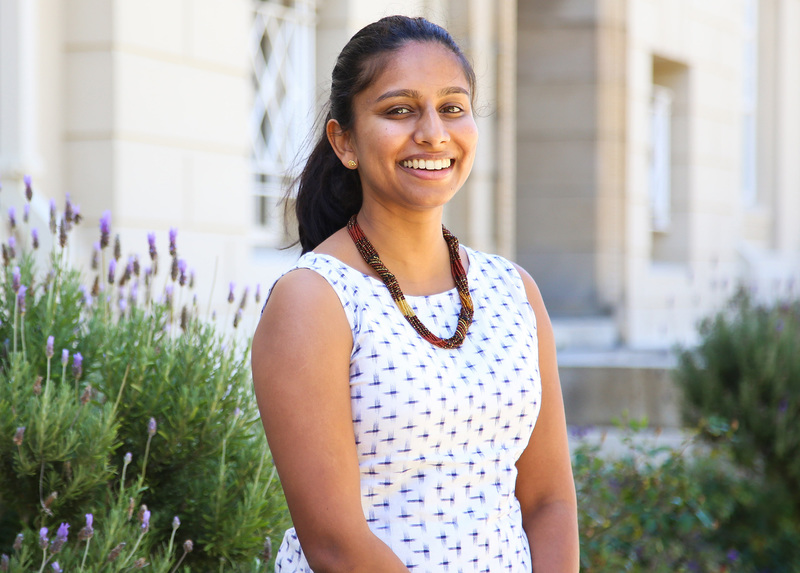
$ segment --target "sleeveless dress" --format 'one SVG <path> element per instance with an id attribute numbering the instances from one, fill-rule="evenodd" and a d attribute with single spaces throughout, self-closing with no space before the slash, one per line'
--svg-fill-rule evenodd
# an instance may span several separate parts
<path id="1" fill-rule="evenodd" d="M 531 555 L 515 493 L 516 462 L 529 441 L 540 409 L 541 393 L 535 315 L 528 302 L 521 277 L 513 265 L 501 257 L 466 249 L 469 258 L 468 281 L 476 313 L 462 347 L 451 350 L 439 349 L 423 339 L 403 317 L 383 283 L 325 254 L 305 253 L 294 267 L 311 269 L 323 276 L 338 295 L 352 330 L 353 346 L 350 363 L 350 388 L 353 422 L 360 469 L 362 508 L 370 529 L 415 573 L 454 572 L 516 573 L 531 572 Z M 446 338 L 453 334 L 461 304 L 456 289 L 439 294 L 405 297 L 422 321 L 433 333 Z M 276 558 L 276 572 L 311 572 L 293 528 L 287 531 Z"/>

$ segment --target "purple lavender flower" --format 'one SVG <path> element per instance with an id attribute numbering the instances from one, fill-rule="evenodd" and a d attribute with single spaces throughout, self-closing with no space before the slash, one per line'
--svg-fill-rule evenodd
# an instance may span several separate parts
<path id="1" fill-rule="evenodd" d="M 100 242 L 95 242 L 93 245 L 93 252 L 91 262 L 91 269 L 96 270 L 100 267 L 100 255 L 101 249 Z"/>
<path id="2" fill-rule="evenodd" d="M 177 530 L 180 526 L 181 523 L 180 520 L 178 516 L 174 516 L 172 523 L 172 526 L 173 530 Z"/>
<path id="3" fill-rule="evenodd" d="M 255 291 L 255 302 L 257 306 L 260 303 L 261 297 L 261 285 L 257 283 Z"/>
<path id="4" fill-rule="evenodd" d="M 8 212 L 9 222 L 12 229 L 16 227 L 16 212 L 15 207 L 11 206 L 10 208 L 9 206 Z"/>
<path id="5" fill-rule="evenodd" d="M 90 513 L 85 515 L 86 519 L 86 525 L 81 530 L 78 535 L 78 538 L 81 542 L 89 539 L 94 535 L 93 526 L 93 515 Z"/>
<path id="6" fill-rule="evenodd" d="M 21 447 L 24 439 L 24 434 L 26 427 L 22 425 L 21 427 L 17 427 L 14 438 L 13 437 L 13 442 L 16 446 Z"/>
<path id="7" fill-rule="evenodd" d="M 23 315 L 26 311 L 26 297 L 27 287 L 24 285 L 20 285 L 17 295 L 18 304 L 19 312 Z"/>
<path id="8" fill-rule="evenodd" d="M 12 288 L 14 292 L 18 291 L 21 285 L 21 272 L 19 266 L 15 266 L 12 270 Z"/>
<path id="9" fill-rule="evenodd" d="M 156 236 L 154 232 L 150 232 L 147 236 L 149 248 L 149 252 L 150 258 L 154 261 L 157 257 L 156 240 Z"/>
<path id="10" fill-rule="evenodd" d="M 180 286 L 185 286 L 187 282 L 187 262 L 183 259 L 178 260 L 179 282 Z"/>
<path id="11" fill-rule="evenodd" d="M 142 529 L 146 532 L 149 530 L 151 513 L 148 509 L 143 512 L 142 519 Z"/>
<path id="12" fill-rule="evenodd" d="M 73 359 L 73 364 L 72 368 L 73 374 L 76 379 L 80 378 L 82 374 L 82 364 L 83 358 L 80 352 L 75 352 Z"/>
<path id="13" fill-rule="evenodd" d="M 69 192 L 68 194 L 67 192 L 65 202 L 65 218 L 66 222 L 72 224 L 74 213 Z"/>
<path id="14" fill-rule="evenodd" d="M 54 572 L 57 573 L 63 573 L 63 569 L 60 567 L 58 562 L 56 561 L 57 562 L 53 562 L 51 566 Z"/>
<path id="15" fill-rule="evenodd" d="M 115 259 L 112 258 L 109 262 L 108 275 L 108 280 L 109 284 L 113 284 L 115 279 L 115 275 L 116 267 L 117 264 Z"/>
<path id="16" fill-rule="evenodd" d="M 12 259 L 16 257 L 16 239 L 14 236 L 10 236 L 8 241 L 9 255 Z"/>
<path id="17" fill-rule="evenodd" d="M 185 553 L 189 553 L 193 551 L 193 543 L 191 539 L 187 539 L 183 544 L 183 548 Z"/>
<path id="18" fill-rule="evenodd" d="M 34 249 L 38 249 L 39 245 L 39 237 L 38 230 L 35 228 L 31 228 L 32 245 Z"/>
<path id="19" fill-rule="evenodd" d="M 30 213 L 30 205 L 29 203 L 25 203 L 23 207 L 23 221 L 27 223 L 29 221 Z"/>
<path id="20" fill-rule="evenodd" d="M 249 297 L 249 287 L 245 287 L 241 300 L 240 299 L 239 309 L 243 311 L 246 307 L 246 303 Z"/>
<path id="21" fill-rule="evenodd" d="M 132 460 L 132 456 L 131 452 L 127 452 L 124 456 L 123 460 L 125 465 L 126 465 L 130 464 Z"/>
<path id="22" fill-rule="evenodd" d="M 16 536 L 12 549 L 15 551 L 19 551 L 22 549 L 22 545 L 24 540 L 24 534 L 20 533 Z"/>
<path id="23" fill-rule="evenodd" d="M 238 418 L 242 413 L 242 412 L 241 408 L 237 407 L 236 407 L 233 413 L 234 418 Z"/>
<path id="24" fill-rule="evenodd" d="M 54 353 L 54 337 L 51 335 L 52 336 L 48 336 L 46 343 L 46 356 L 49 360 L 53 357 Z"/>
<path id="25" fill-rule="evenodd" d="M 101 234 L 101 238 L 100 243 L 103 249 L 109 245 L 111 226 L 111 215 L 110 211 L 105 211 L 101 217 L 99 222 Z"/>
<path id="26" fill-rule="evenodd" d="M 176 246 L 177 230 L 176 228 L 170 228 L 169 233 L 169 241 L 170 243 L 169 248 L 169 252 L 172 257 L 176 256 L 177 250 Z"/>
<path id="27" fill-rule="evenodd" d="M 47 548 L 49 541 L 47 536 L 48 532 L 48 527 L 42 527 L 39 531 L 39 546 L 43 549 Z"/>
<path id="28" fill-rule="evenodd" d="M 148 429 L 147 427 L 148 435 L 151 437 L 155 435 L 157 431 L 157 423 L 155 419 L 156 418 L 151 417 L 148 422 Z"/>
<path id="29" fill-rule="evenodd" d="M 59 244 L 62 248 L 66 247 L 68 235 L 67 234 L 69 230 L 69 224 L 64 217 L 62 217 L 59 228 Z"/>
<path id="30" fill-rule="evenodd" d="M 55 199 L 50 199 L 49 204 L 49 227 L 51 234 L 55 234 L 57 230 L 56 204 Z"/>
<path id="31" fill-rule="evenodd" d="M 32 198 L 32 179 L 30 175 L 26 175 L 22 178 L 25 186 L 25 193 L 27 201 L 30 202 Z"/>
<path id="32" fill-rule="evenodd" d="M 5 572 L 9 570 L 10 564 L 10 560 L 8 556 L 9 555 L 3 554 L 1 555 L 0 556 L 0 571 Z"/>
<path id="33" fill-rule="evenodd" d="M 62 354 L 61 361 L 63 366 L 67 366 L 69 359 L 69 351 L 66 349 L 62 349 Z"/>
<path id="34" fill-rule="evenodd" d="M 733 562 L 738 560 L 740 555 L 738 551 L 736 549 L 732 549 L 728 551 L 727 556 L 729 560 L 729 561 Z"/>
<path id="35" fill-rule="evenodd" d="M 195 277 L 195 273 L 194 269 L 190 269 L 189 273 L 189 277 L 188 284 L 190 289 L 194 289 Z"/>
<path id="36" fill-rule="evenodd" d="M 83 304 L 90 307 L 93 301 L 89 288 L 84 285 L 80 285 L 79 289 L 83 296 Z"/>
<path id="37" fill-rule="evenodd" d="M 235 287 L 235 283 L 230 281 L 229 286 L 228 303 L 233 303 L 235 299 L 235 293 L 234 295 Z"/>
<path id="38" fill-rule="evenodd" d="M 73 221 L 75 224 L 79 224 L 82 219 L 82 216 L 80 210 L 80 206 L 78 205 L 74 205 L 73 208 Z"/>
<path id="39" fill-rule="evenodd" d="M 61 524 L 57 531 L 56 536 L 51 545 L 51 552 L 56 555 L 63 547 L 67 540 L 68 536 L 69 524 L 67 523 L 61 523 Z"/>

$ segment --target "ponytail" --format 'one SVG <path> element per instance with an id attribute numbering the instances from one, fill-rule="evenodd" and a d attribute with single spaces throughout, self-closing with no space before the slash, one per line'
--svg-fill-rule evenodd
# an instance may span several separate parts
<path id="1" fill-rule="evenodd" d="M 352 215 L 357 213 L 362 203 L 361 183 L 357 170 L 351 170 L 346 168 L 335 153 L 323 129 L 322 135 L 311 153 L 303 170 L 298 178 L 297 195 L 295 201 L 295 212 L 298 223 L 299 240 L 303 254 L 313 249 L 335 232 L 345 226 Z"/>

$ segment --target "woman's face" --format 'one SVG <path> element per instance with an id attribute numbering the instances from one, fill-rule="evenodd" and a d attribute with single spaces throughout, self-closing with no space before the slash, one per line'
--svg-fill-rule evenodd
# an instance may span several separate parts
<path id="1" fill-rule="evenodd" d="M 472 112 L 470 86 L 457 56 L 444 46 L 434 42 L 410 42 L 388 58 L 373 83 L 354 98 L 354 120 L 352 129 L 344 135 L 354 157 L 342 157 L 345 163 L 350 159 L 357 159 L 365 204 L 375 201 L 389 209 L 423 210 L 444 205 L 464 183 L 472 167 L 478 135 Z"/>

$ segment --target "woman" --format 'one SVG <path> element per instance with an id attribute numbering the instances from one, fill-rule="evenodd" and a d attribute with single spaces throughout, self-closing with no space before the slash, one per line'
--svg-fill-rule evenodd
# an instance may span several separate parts
<path id="1" fill-rule="evenodd" d="M 445 30 L 423 19 L 394 16 L 365 27 L 345 46 L 334 68 L 326 128 L 301 174 L 296 206 L 303 257 L 274 286 L 253 340 L 253 377 L 262 420 L 295 527 L 287 532 L 277 557 L 276 571 L 438 572 L 443 571 L 574 572 L 579 568 L 576 505 L 552 332 L 539 291 L 528 274 L 503 259 L 464 248 L 442 226 L 442 209 L 464 183 L 472 166 L 478 136 L 472 110 L 476 78 L 466 58 Z"/>

